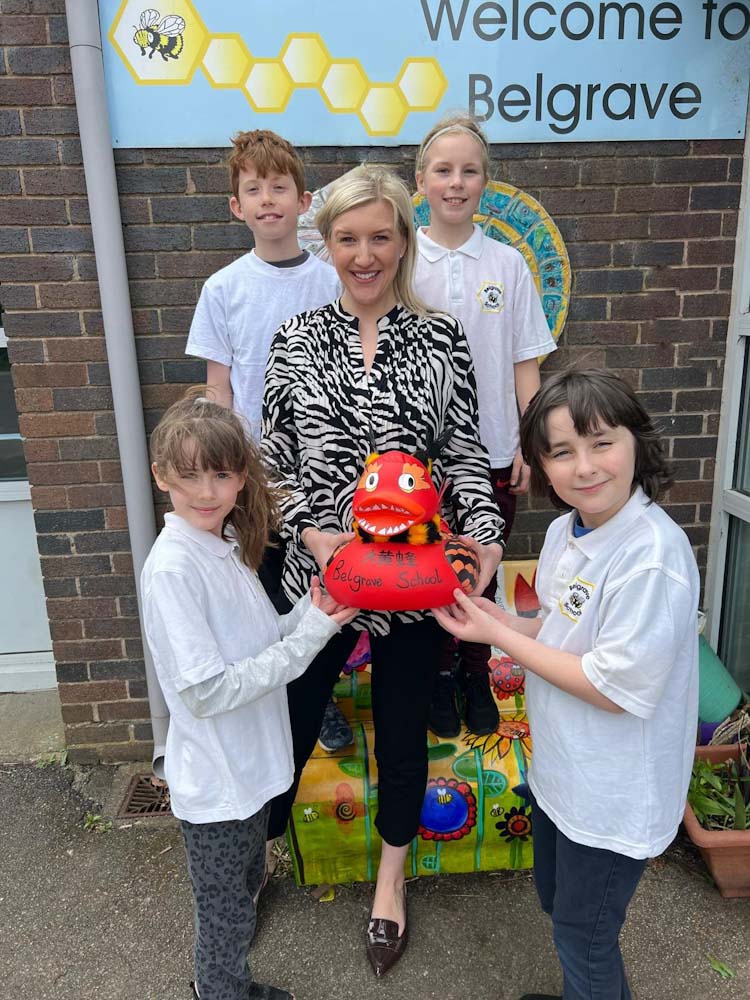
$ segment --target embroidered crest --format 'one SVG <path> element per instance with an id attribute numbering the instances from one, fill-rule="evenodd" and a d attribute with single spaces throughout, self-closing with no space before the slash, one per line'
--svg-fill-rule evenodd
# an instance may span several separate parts
<path id="1" fill-rule="evenodd" d="M 484 282 L 477 294 L 480 304 L 482 312 L 493 313 L 500 313 L 504 307 L 504 285 L 493 282 Z"/>
<path id="2" fill-rule="evenodd" d="M 576 577 L 568 584 L 566 589 L 559 601 L 559 607 L 562 614 L 577 623 L 581 618 L 587 603 L 591 598 L 595 585 Z"/>

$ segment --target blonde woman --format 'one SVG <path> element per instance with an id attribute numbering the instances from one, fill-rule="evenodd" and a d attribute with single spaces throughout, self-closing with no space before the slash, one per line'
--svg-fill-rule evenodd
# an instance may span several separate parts
<path id="1" fill-rule="evenodd" d="M 396 175 L 382 167 L 362 166 L 335 183 L 316 221 L 344 290 L 340 300 L 288 320 L 274 337 L 267 371 L 264 403 L 263 448 L 286 493 L 280 504 L 287 546 L 282 585 L 290 600 L 302 595 L 339 543 L 350 537 L 352 496 L 371 447 L 414 452 L 450 428 L 453 433 L 433 472 L 437 485 L 449 477 L 464 533 L 473 537 L 481 563 L 480 594 L 500 563 L 502 520 L 490 490 L 488 456 L 479 441 L 476 390 L 470 353 L 460 323 L 446 315 L 431 313 L 415 294 L 412 285 L 416 248 L 410 193 Z M 403 866 L 409 843 L 417 832 L 427 777 L 426 723 L 441 638 L 433 617 L 427 612 L 362 613 L 324 648 L 303 677 L 287 686 L 297 778 L 291 790 L 273 802 L 269 836 L 280 836 L 286 827 L 300 774 L 314 746 L 327 698 L 362 628 L 370 631 L 372 652 L 372 691 L 379 801 L 376 824 L 383 841 L 372 915 L 367 931 L 367 953 L 376 975 L 383 975 L 402 955 L 408 941 Z"/>

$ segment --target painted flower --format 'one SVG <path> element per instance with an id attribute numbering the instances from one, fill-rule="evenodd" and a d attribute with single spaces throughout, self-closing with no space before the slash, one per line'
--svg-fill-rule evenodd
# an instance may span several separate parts
<path id="1" fill-rule="evenodd" d="M 472 749 L 479 749 L 483 756 L 487 757 L 490 764 L 498 762 L 509 753 L 515 741 L 519 741 L 525 757 L 531 755 L 531 743 L 530 732 L 528 723 L 521 719 L 501 719 L 495 731 L 487 735 L 479 735 L 468 732 L 463 736 L 463 742 Z"/>
<path id="2" fill-rule="evenodd" d="M 498 700 L 506 700 L 517 694 L 523 694 L 525 677 L 523 671 L 510 657 L 504 656 L 498 658 L 493 656 L 489 661 L 490 679 L 494 693 Z"/>
<path id="3" fill-rule="evenodd" d="M 476 799 L 468 782 L 442 778 L 428 780 L 421 815 L 418 833 L 424 840 L 445 841 L 458 840 L 464 837 L 476 825 L 477 813 Z"/>
<path id="4" fill-rule="evenodd" d="M 504 819 L 495 824 L 500 836 L 509 842 L 516 840 L 526 841 L 532 831 L 532 823 L 530 813 L 530 807 L 524 807 L 518 808 L 514 806 L 505 814 Z"/>

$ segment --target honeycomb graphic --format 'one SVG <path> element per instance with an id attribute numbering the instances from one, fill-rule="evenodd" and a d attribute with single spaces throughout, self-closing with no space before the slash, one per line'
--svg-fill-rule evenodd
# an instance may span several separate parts
<path id="1" fill-rule="evenodd" d="M 148 57 L 134 38 L 134 26 L 138 26 L 146 14 L 159 14 L 140 0 L 123 0 L 113 20 L 109 33 L 109 40 L 138 84 L 189 84 L 199 66 L 212 88 L 241 90 L 254 111 L 261 113 L 278 113 L 284 111 L 296 89 L 316 89 L 330 113 L 355 115 L 370 136 L 397 136 L 410 112 L 436 111 L 449 85 L 437 60 L 431 57 L 406 58 L 395 81 L 372 81 L 358 59 L 333 57 L 320 35 L 315 33 L 294 33 L 287 35 L 277 57 L 255 56 L 239 34 L 212 33 L 207 29 L 190 0 L 164 0 L 162 14 L 185 21 L 178 42 L 161 37 L 154 17 L 149 27 L 153 48 Z"/>

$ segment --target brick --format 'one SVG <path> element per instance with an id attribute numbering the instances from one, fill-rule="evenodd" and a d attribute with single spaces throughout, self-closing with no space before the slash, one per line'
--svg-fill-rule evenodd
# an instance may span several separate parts
<path id="1" fill-rule="evenodd" d="M 27 439 L 24 443 L 24 449 L 27 462 L 35 462 L 54 461 L 58 460 L 60 456 L 57 442 L 49 439 Z"/>
<path id="2" fill-rule="evenodd" d="M 13 45 L 31 45 L 38 44 L 45 45 L 47 41 L 47 33 L 45 19 L 41 17 L 15 16 L 5 13 L 0 19 L 0 45 L 6 46 Z"/>
<path id="3" fill-rule="evenodd" d="M 123 230 L 124 243 L 126 251 L 190 250 L 191 238 L 189 226 L 152 226 L 128 225 Z"/>
<path id="4" fill-rule="evenodd" d="M 713 484 L 705 481 L 690 481 L 688 482 L 677 482 L 669 489 L 669 497 L 670 501 L 675 503 L 687 501 L 696 502 L 703 502 L 710 501 L 713 489 Z"/>
<path id="5" fill-rule="evenodd" d="M 59 73 L 70 72 L 69 49 L 65 46 L 55 46 L 48 45 L 41 47 L 29 47 L 9 48 L 6 52 L 7 61 L 10 72 L 17 76 L 37 76 L 46 77 Z"/>
<path id="6" fill-rule="evenodd" d="M 96 765 L 101 762 L 100 754 L 97 748 L 91 747 L 79 747 L 67 746 L 67 753 L 68 761 L 72 764 L 84 766 Z M 69 730 L 66 726 L 66 735 Z"/>
<path id="7" fill-rule="evenodd" d="M 613 249 L 608 243 L 571 243 L 567 248 L 572 269 L 590 267 L 606 267 L 612 263 Z M 623 263 L 631 263 L 630 260 Z"/>
<path id="8" fill-rule="evenodd" d="M 12 338 L 8 342 L 8 348 L 10 360 L 12 365 L 19 364 L 26 362 L 40 362 L 44 361 L 44 343 L 40 340 L 23 340 Z M 7 316 L 6 318 L 6 333 L 7 331 Z"/>
<path id="9" fill-rule="evenodd" d="M 92 577 L 109 574 L 112 570 L 109 557 L 104 555 L 88 556 L 43 557 L 40 561 L 42 566 L 43 573 L 46 579 L 65 578 L 71 578 L 81 576 L 88 576 Z"/>
<path id="10" fill-rule="evenodd" d="M 32 244 L 35 253 L 54 253 L 63 252 L 70 253 L 93 252 L 93 240 L 90 228 L 86 227 L 62 226 L 55 228 L 39 228 L 35 226 L 32 230 Z"/>
<path id="11" fill-rule="evenodd" d="M 79 487 L 73 486 L 68 487 L 67 492 L 70 506 L 76 508 L 102 507 L 108 505 L 124 504 L 124 492 L 122 486 L 118 484 L 104 484 L 102 485 L 84 485 Z"/>
<path id="12" fill-rule="evenodd" d="M 85 176 L 82 168 L 68 167 L 53 171 L 43 169 L 27 168 L 23 170 L 24 189 L 27 195 L 77 195 L 86 193 Z"/>
<path id="13" fill-rule="evenodd" d="M 91 415 L 82 413 L 72 413 L 70 414 L 57 414 L 45 415 L 41 414 L 29 415 L 20 415 L 19 424 L 21 434 L 30 437 L 56 437 L 87 435 L 95 434 L 95 424 Z"/>
<path id="14" fill-rule="evenodd" d="M 84 578 L 80 580 L 80 591 L 83 596 L 98 597 L 124 595 L 134 593 L 135 588 L 133 579 L 129 576 L 100 576 L 98 577 Z"/>
<path id="15" fill-rule="evenodd" d="M 78 534 L 74 536 L 76 551 L 80 553 L 114 552 L 129 551 L 130 547 L 128 531 L 103 531 Z"/>
<path id="16" fill-rule="evenodd" d="M 68 507 L 68 499 L 64 487 L 56 487 L 36 486 L 32 480 L 31 489 L 32 503 L 34 510 L 53 510 Z"/>
<path id="17" fill-rule="evenodd" d="M 720 236 L 721 230 L 721 215 L 713 213 L 685 213 L 681 214 L 651 215 L 649 222 L 649 235 L 654 239 L 700 238 Z"/>
<path id="18" fill-rule="evenodd" d="M 613 186 L 650 183 L 655 179 L 656 165 L 658 161 L 646 157 L 614 158 L 590 160 L 581 164 L 580 184 L 585 185 L 609 185 Z"/>
<path id="19" fill-rule="evenodd" d="M 14 169 L 0 169 L 0 195 L 12 195 L 21 193 L 21 183 L 19 170 Z M 2 120 L 0 117 L 0 124 L 2 124 Z"/>
<path id="20" fill-rule="evenodd" d="M 159 254 L 157 258 L 159 278 L 207 277 L 230 263 L 236 258 L 236 254 L 228 251 L 214 252 L 194 252 L 188 253 L 179 253 Z"/>
<path id="21" fill-rule="evenodd" d="M 702 411 L 711 410 L 718 411 L 721 399 L 721 391 L 718 389 L 704 389 L 700 390 L 685 390 L 677 392 L 675 407 L 676 412 L 697 411 Z"/>
<path id="22" fill-rule="evenodd" d="M 206 166 L 190 165 L 188 169 L 188 189 L 191 193 L 206 194 L 225 194 L 228 198 L 230 191 L 230 180 L 228 168 L 224 166 Z M 312 183 L 308 174 L 306 180 L 308 184 Z"/>
<path id="23" fill-rule="evenodd" d="M 24 130 L 25 134 L 30 136 L 39 135 L 51 135 L 78 134 L 78 120 L 76 111 L 74 107 L 63 107 L 61 108 L 44 108 L 24 109 L 23 114 Z"/>
<path id="24" fill-rule="evenodd" d="M 738 218 L 737 213 L 730 213 L 728 212 L 723 215 L 721 234 L 725 237 L 735 237 L 737 233 Z"/>
<path id="25" fill-rule="evenodd" d="M 99 482 L 99 467 L 97 462 L 62 462 L 51 463 L 34 463 L 29 466 L 29 478 L 37 485 L 58 485 Z"/>
<path id="26" fill-rule="evenodd" d="M 20 225 L 57 224 L 62 225 L 67 223 L 67 210 L 65 201 L 58 199 L 0 199 L 0 225 Z"/>
<path id="27" fill-rule="evenodd" d="M 73 462 L 117 458 L 119 454 L 116 438 L 107 438 L 93 437 L 91 438 L 75 438 L 63 439 L 59 444 L 59 456 L 61 460 Z"/>
<path id="28" fill-rule="evenodd" d="M 671 388 L 702 388 L 707 386 L 707 373 L 705 369 L 685 367 L 681 368 L 670 368 L 660 367 L 658 368 L 644 368 L 642 372 L 642 387 L 648 389 Z"/>
<path id="29" fill-rule="evenodd" d="M 112 619 L 102 619 L 86 620 L 85 625 L 85 631 L 86 637 L 97 638 L 132 638 L 140 635 L 140 623 L 138 618 L 114 618 Z"/>
<path id="30" fill-rule="evenodd" d="M 147 700 L 130 700 L 110 703 L 102 703 L 98 705 L 98 714 L 101 721 L 112 721 L 134 719 L 142 720 L 150 718 L 150 708 Z"/>
<path id="31" fill-rule="evenodd" d="M 196 228 L 194 234 L 194 246 L 196 250 L 230 249 L 246 252 L 254 246 L 252 235 L 246 226 L 237 222 L 217 225 L 213 224 L 207 224 Z M 165 245 L 162 249 L 173 249 Z M 182 249 L 189 248 L 189 244 Z"/>
<path id="32" fill-rule="evenodd" d="M 706 267 L 692 267 L 672 268 L 665 267 L 652 269 L 646 276 L 646 289 L 674 288 L 679 291 L 688 291 L 692 290 L 711 291 L 716 289 L 718 281 L 718 272 L 716 268 Z"/>
<path id="33" fill-rule="evenodd" d="M 138 615 L 139 611 L 137 599 L 133 594 L 129 596 L 120 596 L 117 601 L 120 614 L 125 617 L 134 617 Z"/>
<path id="34" fill-rule="evenodd" d="M 52 599 L 47 601 L 47 610 L 50 620 L 63 620 L 69 618 L 74 618 L 83 620 L 94 619 L 98 620 L 112 618 L 116 613 L 116 602 L 112 599 L 98 598 L 76 599 Z"/>
<path id="35" fill-rule="evenodd" d="M 36 308 L 37 303 L 36 298 L 36 286 L 32 285 L 8 284 L 3 284 L 2 301 L 3 308 L 7 310 Z"/>
<path id="36" fill-rule="evenodd" d="M 143 681 L 128 681 L 128 691 L 131 698 L 136 699 L 147 697 L 147 684 Z"/>
<path id="37" fill-rule="evenodd" d="M 47 357 L 50 362 L 98 362 L 106 359 L 106 345 L 103 337 L 95 337 L 88 336 L 64 339 L 48 339 L 46 343 Z M 58 386 L 86 384 L 90 379 L 88 375 L 89 367 L 87 364 L 85 373 L 80 380 L 65 382 L 57 380 L 53 383 Z M 79 364 L 71 367 L 80 368 Z"/>
<path id="38" fill-rule="evenodd" d="M 0 281 L 5 282 L 19 281 L 30 282 L 41 282 L 70 281 L 73 276 L 73 260 L 71 256 L 26 254 L 21 256 L 4 256 L 0 258 Z"/>
<path id="39" fill-rule="evenodd" d="M 101 509 L 86 511 L 81 510 L 73 511 L 62 510 L 48 511 L 43 513 L 35 512 L 35 520 L 37 532 L 41 534 L 93 530 L 102 530 L 104 526 L 104 514 Z"/>
<path id="40" fill-rule="evenodd" d="M 27 230 L 22 228 L 3 227 L 0 231 L 0 253 L 19 253 L 28 252 L 30 244 Z"/>
<path id="41" fill-rule="evenodd" d="M 622 345 L 633 344 L 637 342 L 639 329 L 637 323 L 615 323 L 601 322 L 591 323 L 568 321 L 565 327 L 564 334 L 565 344 L 573 345 L 594 344 L 613 344 Z"/>
<path id="42" fill-rule="evenodd" d="M 137 337 L 136 342 L 136 349 L 139 360 L 171 359 L 180 357 L 184 352 L 185 342 L 184 338 L 180 336 L 149 336 L 147 337 Z"/>
<path id="43" fill-rule="evenodd" d="M 44 106 L 52 103 L 52 88 L 50 79 L 25 79 L 17 77 L 0 77 L 0 104 L 9 107 L 15 107 L 35 105 Z M 54 159 L 46 162 L 57 162 L 57 149 L 54 143 L 50 143 L 54 148 Z M 11 155 L 7 149 L 5 153 L 6 157 Z M 13 162 L 8 158 L 5 162 Z M 7 141 L 3 145 L 8 146 Z"/>
<path id="44" fill-rule="evenodd" d="M 65 4 L 64 0 L 0 0 L 0 13 L 4 14 L 35 14 L 64 13 L 65 9 Z"/>
<path id="45" fill-rule="evenodd" d="M 66 733 L 67 737 L 66 741 L 69 747 L 74 747 L 80 744 L 99 743 L 117 743 L 127 740 L 129 736 L 129 728 L 126 724 L 116 725 L 104 723 L 100 724 L 85 725 L 68 728 Z"/>
<path id="46" fill-rule="evenodd" d="M 151 210 L 154 223 L 205 222 L 223 221 L 229 217 L 228 203 L 226 197 L 204 196 L 197 195 L 188 198 L 184 197 L 177 198 L 156 196 L 151 198 Z"/>
<path id="47" fill-rule="evenodd" d="M 585 295 L 595 294 L 640 292 L 643 288 L 643 272 L 635 268 L 623 269 L 611 269 L 579 270 L 574 273 L 574 294 Z"/>
<path id="48" fill-rule="evenodd" d="M 85 309 L 90 308 L 98 309 L 100 306 L 99 291 L 97 282 L 70 281 L 64 284 L 46 284 L 40 287 L 41 308 Z"/>
<path id="49" fill-rule="evenodd" d="M 681 211 L 687 209 L 690 195 L 690 190 L 687 186 L 681 187 L 662 186 L 623 188 L 617 191 L 616 212 L 636 212 L 640 213 Z"/>
<path id="50" fill-rule="evenodd" d="M 228 150 L 224 148 L 220 149 L 214 148 L 171 148 L 167 149 L 149 149 L 145 151 L 147 162 L 155 164 L 178 164 L 182 163 L 191 164 L 195 162 L 208 164 L 223 161 L 228 154 Z"/>
<path id="51" fill-rule="evenodd" d="M 5 329 L 7 334 L 20 337 L 75 336 L 80 334 L 80 322 L 78 313 L 52 312 L 32 311 L 34 312 L 8 314 L 5 318 Z"/>
<path id="52" fill-rule="evenodd" d="M 117 574 L 128 575 L 126 574 L 134 575 L 134 564 L 131 554 L 129 553 L 115 553 L 111 556 L 113 568 L 113 572 Z M 142 650 L 139 655 L 143 655 Z"/>
<path id="53" fill-rule="evenodd" d="M 671 436 L 690 435 L 701 434 L 703 426 L 703 420 L 702 416 L 694 414 L 683 414 L 679 415 L 671 414 L 661 419 L 662 426 L 664 427 L 664 433 Z"/>
<path id="54" fill-rule="evenodd" d="M 628 215 L 620 216 L 586 217 L 574 219 L 573 232 L 575 239 L 596 241 L 601 240 L 611 241 L 646 238 L 649 234 L 649 220 L 647 216 Z"/>
<path id="55" fill-rule="evenodd" d="M 710 322 L 705 319 L 659 318 L 652 320 L 646 320 L 641 325 L 641 343 L 684 342 L 701 342 L 710 338 Z"/>
<path id="56" fill-rule="evenodd" d="M 153 751 L 153 743 L 148 741 L 135 741 L 96 748 L 97 762 L 104 764 L 117 764 L 129 762 L 151 762 Z"/>
<path id="57" fill-rule="evenodd" d="M 569 310 L 569 321 L 588 321 L 603 320 L 607 319 L 607 299 L 604 297 L 572 297 Z"/>
<path id="58" fill-rule="evenodd" d="M 176 361 L 164 362 L 163 368 L 166 381 L 171 382 L 194 384 L 202 382 L 205 377 L 205 362 L 201 360 L 187 359 Z"/>
<path id="59" fill-rule="evenodd" d="M 186 336 L 190 326 L 194 312 L 194 307 L 181 308 L 177 307 L 173 307 L 168 310 L 163 311 L 161 315 L 162 325 L 162 332 L 167 333 L 177 333 Z"/>
<path id="60" fill-rule="evenodd" d="M 65 535 L 45 535 L 37 537 L 37 545 L 40 556 L 51 555 L 68 555 L 72 553 L 72 548 L 71 539 Z"/>
<path id="61" fill-rule="evenodd" d="M 17 387 L 38 386 L 77 386 L 85 383 L 87 376 L 87 368 L 85 364 L 15 364 L 13 370 L 14 383 Z"/>
<path id="62" fill-rule="evenodd" d="M 57 105 L 70 105 L 75 104 L 75 99 L 74 88 L 71 75 L 62 75 L 53 77 L 53 103 Z"/>
<path id="63" fill-rule="evenodd" d="M 111 530 L 125 529 L 128 527 L 126 510 L 122 507 L 116 507 L 105 510 L 106 529 Z M 137 613 L 137 607 L 134 612 Z"/>
<path id="64" fill-rule="evenodd" d="M 630 295 L 613 298 L 611 305 L 611 314 L 613 319 L 650 319 L 656 316 L 674 316 L 679 313 L 680 303 L 674 292 L 666 291 L 662 292 L 655 292 L 645 295 Z"/>
<path id="65" fill-rule="evenodd" d="M 74 597 L 78 594 L 76 581 L 72 579 L 44 579 L 43 583 L 45 594 L 48 598 L 67 597 Z M 58 665 L 58 679 L 60 676 L 60 670 Z"/>
<path id="66" fill-rule="evenodd" d="M 60 413 L 70 410 L 108 410 L 112 408 L 112 393 L 106 386 L 90 386 L 85 388 L 71 389 L 55 389 L 53 395 L 55 409 Z"/>
<path id="67" fill-rule="evenodd" d="M 723 316 L 729 315 L 730 297 L 726 292 L 711 294 L 687 294 L 683 296 L 683 316 L 688 317 Z"/>
<path id="68" fill-rule="evenodd" d="M 605 213 L 610 213 L 614 210 L 615 202 L 615 192 L 608 188 L 589 188 L 585 189 L 554 189 L 544 193 L 544 208 L 554 217 L 561 215 L 573 215 Z"/>
<path id="69" fill-rule="evenodd" d="M 674 347 L 670 343 L 663 345 L 609 346 L 606 350 L 606 368 L 627 368 L 658 367 L 671 366 L 674 361 Z"/>
<path id="70" fill-rule="evenodd" d="M 115 165 L 126 164 L 139 164 L 144 162 L 144 154 L 143 150 L 133 149 L 114 148 L 113 150 Z"/>
<path id="71" fill-rule="evenodd" d="M 702 186 L 691 189 L 690 209 L 694 211 L 711 210 L 736 209 L 739 205 L 741 188 L 739 184 L 732 185 L 728 184 L 720 186 Z"/>
<path id="72" fill-rule="evenodd" d="M 118 170 L 117 174 L 118 188 L 121 194 L 176 192 L 185 193 L 187 186 L 187 170 L 183 167 L 128 167 Z"/>
<path id="73" fill-rule="evenodd" d="M 142 680 L 145 676 L 145 668 L 143 660 L 121 659 L 103 660 L 90 664 L 90 672 L 93 680 Z"/>
<path id="74" fill-rule="evenodd" d="M 60 162 L 65 165 L 79 165 L 83 162 L 80 141 L 79 139 L 68 138 L 59 140 L 58 145 Z"/>
<path id="75" fill-rule="evenodd" d="M 81 639 L 83 635 L 82 623 L 79 621 L 64 621 L 62 622 L 54 622 L 50 623 L 50 634 L 53 642 L 68 640 L 74 640 Z"/>
<path id="76" fill-rule="evenodd" d="M 197 301 L 197 294 L 195 282 L 187 279 L 178 279 L 167 281 L 138 281 L 130 283 L 131 301 L 135 307 L 175 305 L 180 306 Z"/>
<path id="77" fill-rule="evenodd" d="M 53 642 L 53 651 L 56 659 L 61 661 L 72 660 L 97 661 L 116 658 L 122 655 L 122 643 L 117 640 L 82 639 L 80 640 Z M 89 669 L 94 681 L 93 672 L 94 664 L 92 662 Z M 119 678 L 110 678 L 116 680 Z"/>
<path id="78" fill-rule="evenodd" d="M 728 159 L 722 158 L 703 158 L 693 156 L 683 159 L 667 159 L 656 161 L 655 179 L 657 183 L 696 183 L 726 180 L 728 171 Z"/>
<path id="79" fill-rule="evenodd" d="M 714 458 L 716 453 L 718 437 L 692 437 L 676 439 L 674 443 L 673 453 L 676 458 L 690 457 L 691 458 Z"/>
<path id="80" fill-rule="evenodd" d="M 127 693 L 125 683 L 121 681 L 99 681 L 101 682 L 60 684 L 58 688 L 61 704 L 92 704 L 100 702 L 120 700 L 126 698 Z"/>
<path id="81" fill-rule="evenodd" d="M 184 390 L 183 386 L 179 385 L 157 385 L 153 386 L 144 386 L 142 394 L 143 402 L 145 408 L 150 409 L 156 408 L 163 410 L 182 397 Z"/>
<path id="82" fill-rule="evenodd" d="M 51 44 L 65 44 L 69 41 L 67 29 L 67 22 L 65 16 L 49 16 L 48 21 L 49 39 Z"/>
<path id="83" fill-rule="evenodd" d="M 67 724 L 72 724 L 92 722 L 94 718 L 92 705 L 75 704 L 73 705 L 65 705 L 61 706 L 61 710 L 63 721 Z"/>
<path id="84" fill-rule="evenodd" d="M 18 389 L 16 392 L 16 404 L 18 411 L 26 413 L 51 411 L 53 408 L 53 399 L 52 390 L 48 389 Z"/>
<path id="85" fill-rule="evenodd" d="M 552 158 L 538 160 L 506 161 L 503 165 L 503 175 L 509 182 L 527 189 L 531 187 L 573 187 L 577 185 L 579 177 L 579 166 L 575 161 Z M 560 156 L 560 150 L 558 146 L 556 157 Z"/>

